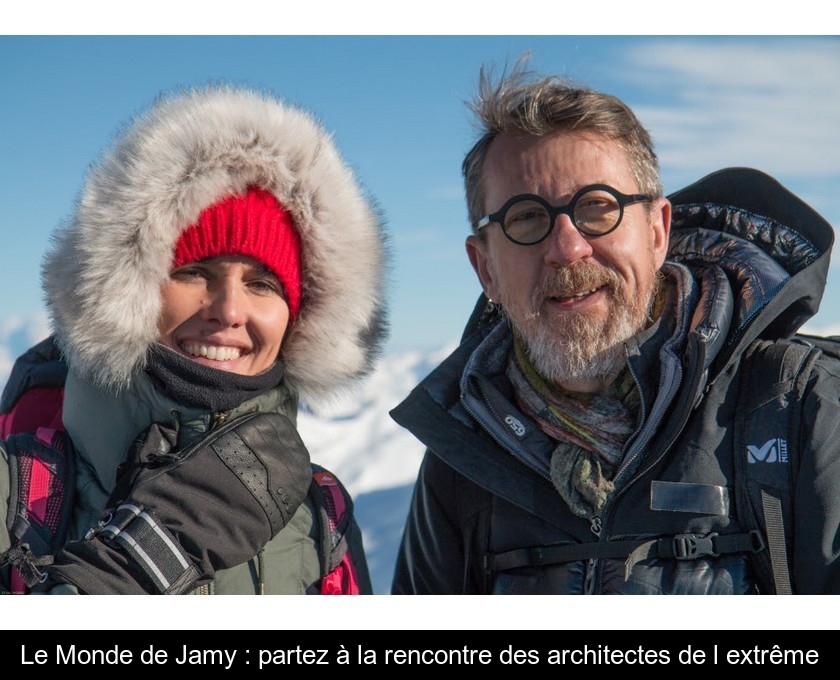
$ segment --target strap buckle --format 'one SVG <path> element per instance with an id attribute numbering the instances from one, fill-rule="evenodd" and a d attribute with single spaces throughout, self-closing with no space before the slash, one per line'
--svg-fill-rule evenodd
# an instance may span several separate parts
<path id="1" fill-rule="evenodd" d="M 714 548 L 714 539 L 718 536 L 718 532 L 713 532 L 704 536 L 696 534 L 683 534 L 675 535 L 672 540 L 672 545 L 674 556 L 677 560 L 689 560 L 696 559 L 703 556 L 711 556 L 716 557 L 720 555 Z"/>
<path id="2" fill-rule="evenodd" d="M 129 503 L 123 503 L 114 510 L 108 512 L 108 515 L 99 522 L 99 525 L 92 530 L 92 537 L 96 535 L 112 548 L 119 549 L 123 548 L 118 538 L 129 526 L 135 519 L 143 514 L 144 507 Z"/>
<path id="3" fill-rule="evenodd" d="M 27 588 L 31 588 L 46 581 L 48 574 L 40 568 L 51 565 L 54 559 L 52 555 L 38 556 L 33 553 L 28 543 L 23 543 L 12 547 L 0 555 L 0 566 L 4 567 L 9 565 Z M 13 583 L 11 592 L 18 593 Z"/>
<path id="4" fill-rule="evenodd" d="M 766 544 L 761 529 L 754 529 L 749 532 L 749 535 L 753 545 L 753 552 L 757 554 L 764 550 L 766 548 Z"/>

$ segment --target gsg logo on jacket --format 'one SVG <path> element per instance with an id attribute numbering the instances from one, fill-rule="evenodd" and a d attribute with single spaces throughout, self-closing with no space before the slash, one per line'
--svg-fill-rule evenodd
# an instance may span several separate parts
<path id="1" fill-rule="evenodd" d="M 787 441 L 782 438 L 774 438 L 759 446 L 751 445 L 747 445 L 747 455 L 749 463 L 763 462 L 768 463 L 788 463 L 788 458 Z"/>

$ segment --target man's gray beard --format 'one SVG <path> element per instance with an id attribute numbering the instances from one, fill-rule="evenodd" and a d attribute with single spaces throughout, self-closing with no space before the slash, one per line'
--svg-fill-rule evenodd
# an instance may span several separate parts
<path id="1" fill-rule="evenodd" d="M 656 284 L 635 299 L 627 299 L 622 290 L 618 276 L 612 271 L 594 263 L 583 263 L 570 268 L 557 270 L 555 278 L 546 281 L 536 290 L 527 311 L 505 304 L 504 299 L 500 300 L 514 331 L 523 343 L 530 359 L 539 373 L 546 379 L 556 384 L 583 382 L 612 382 L 626 364 L 624 342 L 647 326 L 654 298 Z M 597 320 L 584 313 L 561 314 L 553 323 L 539 313 L 547 298 L 606 284 L 611 306 L 606 319 Z"/>

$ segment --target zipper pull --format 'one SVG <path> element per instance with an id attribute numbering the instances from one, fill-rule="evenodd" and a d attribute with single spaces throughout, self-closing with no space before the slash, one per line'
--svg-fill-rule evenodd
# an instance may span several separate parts
<path id="1" fill-rule="evenodd" d="M 593 594 L 595 589 L 595 573 L 598 560 L 594 558 L 590 558 L 587 562 L 584 586 L 584 594 Z M 596 537 L 600 537 L 602 529 L 602 521 L 600 517 L 593 517 L 590 523 L 590 530 Z"/>
<path id="2" fill-rule="evenodd" d="M 211 422 L 210 430 L 213 430 L 223 425 L 226 421 L 230 412 L 224 411 L 213 414 Z"/>
<path id="3" fill-rule="evenodd" d="M 584 586 L 584 594 L 589 595 L 593 594 L 594 592 L 595 573 L 596 561 L 594 558 L 590 558 L 587 562 Z"/>

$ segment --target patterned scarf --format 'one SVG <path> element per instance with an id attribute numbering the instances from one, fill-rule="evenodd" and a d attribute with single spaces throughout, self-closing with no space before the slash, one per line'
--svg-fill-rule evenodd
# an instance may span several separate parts
<path id="1" fill-rule="evenodd" d="M 558 492 L 576 515 L 589 519 L 599 516 L 607 497 L 614 488 L 613 477 L 622 455 L 623 447 L 633 430 L 639 408 L 639 394 L 630 371 L 625 368 L 606 393 L 594 394 L 569 392 L 547 382 L 535 369 L 519 340 L 515 338 L 513 351 L 508 362 L 507 375 L 513 386 L 519 407 L 536 422 L 545 433 L 558 443 L 551 457 L 551 480 Z"/>

